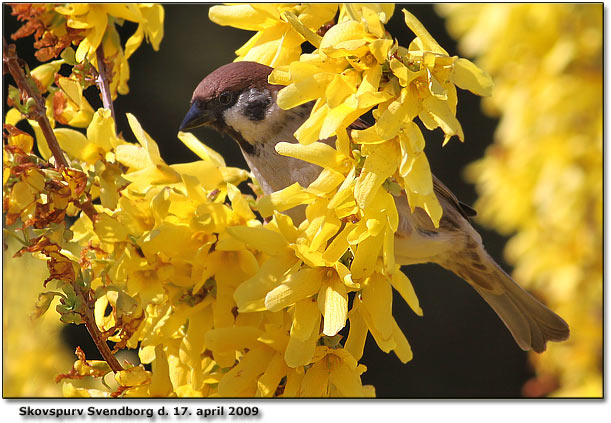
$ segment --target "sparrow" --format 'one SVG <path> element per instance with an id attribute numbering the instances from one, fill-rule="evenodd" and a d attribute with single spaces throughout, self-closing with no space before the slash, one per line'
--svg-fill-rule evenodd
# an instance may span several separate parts
<path id="1" fill-rule="evenodd" d="M 520 348 L 540 353 L 545 351 L 547 341 L 563 341 L 569 337 L 569 327 L 565 321 L 522 288 L 504 271 L 484 249 L 481 237 L 468 220 L 475 215 L 475 211 L 463 203 L 440 181 L 433 175 L 434 191 L 444 212 L 437 228 L 428 216 L 420 207 L 411 211 L 406 195 L 394 197 L 399 215 L 399 224 L 395 236 L 395 261 L 401 265 L 434 262 L 451 271 L 471 285 L 492 308 L 507 327 Z M 278 154 L 274 146 L 280 142 L 298 143 L 293 134 L 309 116 L 314 102 L 306 103 L 288 110 L 281 109 L 276 103 L 277 95 L 284 86 L 268 84 L 268 77 L 273 68 L 253 62 L 239 61 L 222 66 L 205 77 L 194 90 L 188 111 L 178 130 L 187 131 L 203 126 L 211 127 L 220 133 L 228 135 L 237 142 L 250 169 L 266 195 L 297 182 L 305 188 L 315 180 L 322 169 L 316 165 Z M 304 217 L 303 211 L 288 211 L 294 222 L 299 223 Z M 364 129 L 370 125 L 359 119 L 349 129 Z M 335 137 L 320 141 L 334 146 Z"/>

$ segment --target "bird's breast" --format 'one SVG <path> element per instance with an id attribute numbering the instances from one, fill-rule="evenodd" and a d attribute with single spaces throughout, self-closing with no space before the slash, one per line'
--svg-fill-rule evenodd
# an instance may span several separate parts
<path id="1" fill-rule="evenodd" d="M 322 169 L 318 166 L 296 159 L 279 155 L 275 149 L 275 145 L 271 143 L 266 143 L 258 146 L 255 154 L 243 154 L 252 172 L 266 194 L 280 190 L 296 182 L 300 184 L 302 187 L 306 187 L 317 178 Z"/>

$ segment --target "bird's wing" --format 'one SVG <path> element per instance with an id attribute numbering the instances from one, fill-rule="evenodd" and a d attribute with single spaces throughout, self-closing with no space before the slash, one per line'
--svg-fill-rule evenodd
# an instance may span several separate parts
<path id="1" fill-rule="evenodd" d="M 476 215 L 475 210 L 460 201 L 437 177 L 433 175 L 433 187 L 444 212 L 439 228 L 434 228 L 428 216 L 423 210 L 417 209 L 411 214 L 405 197 L 396 200 L 400 217 L 400 224 L 395 239 L 395 250 L 397 262 L 404 264 L 410 264 L 433 261 L 453 272 L 472 285 L 475 289 L 500 317 L 523 350 L 533 350 L 540 353 L 545 350 L 547 341 L 562 341 L 569 337 L 569 327 L 565 321 L 522 288 L 485 252 L 479 236 L 469 223 L 469 218 Z M 359 118 L 349 129 L 365 129 L 371 125 Z"/>
<path id="2" fill-rule="evenodd" d="M 349 128 L 347 129 L 359 130 L 363 130 L 368 128 L 372 126 L 373 125 L 361 118 L 359 118 L 347 127 Z"/>
<path id="3" fill-rule="evenodd" d="M 473 208 L 458 200 L 456 196 L 433 174 L 433 188 L 436 195 L 444 198 L 464 217 L 468 219 L 477 215 L 477 212 Z"/>

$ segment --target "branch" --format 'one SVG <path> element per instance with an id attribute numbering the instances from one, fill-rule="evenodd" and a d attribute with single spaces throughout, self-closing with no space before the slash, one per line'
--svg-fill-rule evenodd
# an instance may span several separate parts
<path id="1" fill-rule="evenodd" d="M 98 67 L 98 74 L 96 79 L 96 83 L 101 93 L 104 108 L 111 110 L 111 116 L 115 122 L 115 116 L 114 107 L 110 90 L 106 66 L 105 62 L 105 58 L 102 44 L 100 44 L 96 51 L 96 55 Z"/>
<path id="2" fill-rule="evenodd" d="M 113 372 L 117 373 L 118 372 L 124 370 L 115 355 L 111 351 L 96 323 L 92 308 L 85 304 L 86 310 L 86 316 L 82 316 L 84 319 L 84 323 L 88 331 L 98 350 Z M 77 292 L 83 297 L 85 296 L 79 289 Z"/>
<path id="3" fill-rule="evenodd" d="M 43 98 L 35 87 L 35 84 L 30 84 L 22 68 L 19 63 L 19 58 L 14 44 L 9 45 L 3 37 L 3 61 L 11 74 L 21 92 L 25 92 L 27 96 L 34 99 L 35 103 L 34 107 L 29 110 L 28 118 L 36 120 L 41 129 L 55 160 L 55 168 L 70 167 L 57 140 L 46 114 L 46 107 Z M 93 222 L 97 214 L 90 200 L 77 203 L 80 207 L 91 220 Z"/>
<path id="4" fill-rule="evenodd" d="M 88 216 L 92 223 L 96 223 L 96 218 L 98 214 L 89 198 L 88 198 L 84 201 L 76 203 L 78 207 Z"/>
<path id="5" fill-rule="evenodd" d="M 19 57 L 17 56 L 16 49 L 14 44 L 9 45 L 3 36 L 3 61 L 11 74 L 21 92 L 27 94 L 29 98 L 33 98 L 35 102 L 28 112 L 28 118 L 34 119 L 39 125 L 55 160 L 55 164 L 56 168 L 69 167 L 68 163 L 59 144 L 48 119 L 46 115 L 46 109 L 44 101 L 34 84 L 29 84 L 26 76 L 22 68 L 19 63 Z"/>
<path id="6" fill-rule="evenodd" d="M 14 44 L 9 45 L 3 37 L 3 62 L 12 76 L 21 92 L 34 99 L 34 106 L 28 110 L 28 117 L 36 120 L 41 129 L 55 160 L 56 168 L 68 168 L 69 166 L 46 115 L 46 109 L 43 98 L 33 84 L 28 83 L 28 79 L 19 63 L 19 58 Z M 113 355 L 95 321 L 93 310 L 87 305 L 85 315 L 82 316 L 86 327 L 99 352 L 115 373 L 123 369 L 117 358 Z M 97 214 L 90 199 L 78 203 L 83 212 L 94 222 Z M 75 286 L 75 290 L 82 298 L 85 304 L 89 304 L 86 294 L 81 291 L 80 287 Z M 106 89 L 109 86 L 106 81 Z"/>

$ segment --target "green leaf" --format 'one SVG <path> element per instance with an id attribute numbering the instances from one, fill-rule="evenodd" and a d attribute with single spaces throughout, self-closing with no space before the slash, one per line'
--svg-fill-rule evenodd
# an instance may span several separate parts
<path id="1" fill-rule="evenodd" d="M 29 114 L 36 108 L 37 104 L 35 99 L 31 97 L 29 98 L 28 98 L 25 104 L 25 108 L 26 114 Z"/>
<path id="2" fill-rule="evenodd" d="M 66 47 L 62 52 L 60 56 L 66 63 L 73 66 L 77 64 L 77 62 L 75 58 L 75 52 L 73 48 L 71 47 Z"/>
<path id="3" fill-rule="evenodd" d="M 23 114 L 27 114 L 27 111 L 21 101 L 21 93 L 19 89 L 9 84 L 8 88 L 9 94 L 8 96 L 14 104 L 16 109 Z"/>
<path id="4" fill-rule="evenodd" d="M 82 315 L 84 312 L 84 303 L 82 299 L 76 292 L 71 284 L 63 284 L 62 289 L 66 295 L 60 299 L 60 304 L 56 305 L 56 310 L 60 315 L 60 320 L 65 323 L 69 323 L 80 324 L 84 322 Z"/>
<path id="5" fill-rule="evenodd" d="M 67 323 L 80 324 L 84 323 L 84 321 L 81 315 L 77 313 L 69 311 L 62 310 L 60 305 L 59 307 L 59 304 L 56 309 L 61 316 L 60 317 L 60 321 Z"/>
<path id="6" fill-rule="evenodd" d="M 30 316 L 33 320 L 39 318 L 46 313 L 49 307 L 55 296 L 59 296 L 65 298 L 63 294 L 59 292 L 53 291 L 43 292 L 39 293 L 37 300 L 35 304 L 34 309 Z"/>

